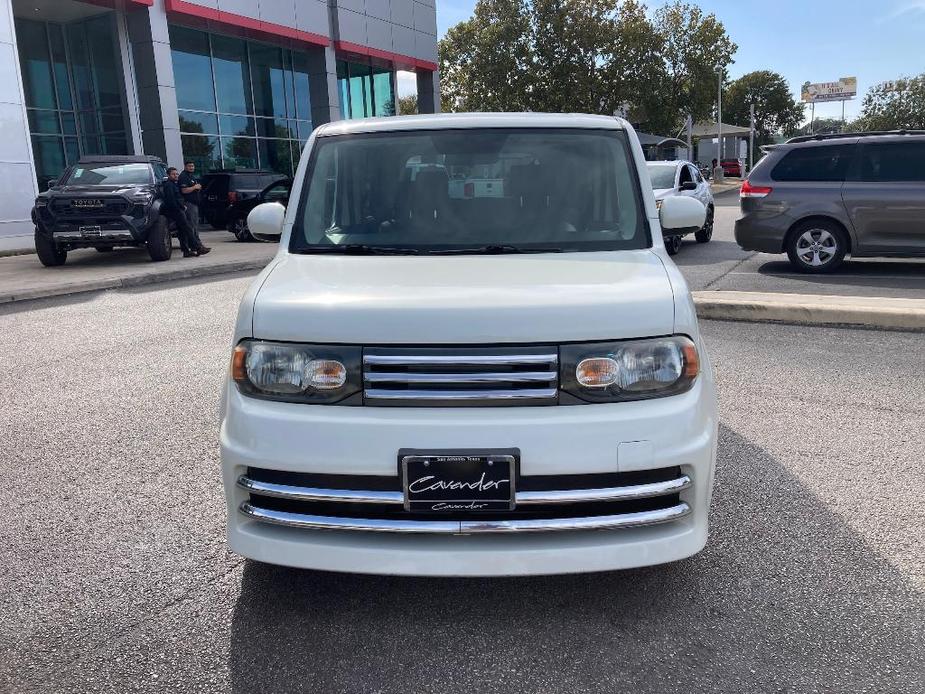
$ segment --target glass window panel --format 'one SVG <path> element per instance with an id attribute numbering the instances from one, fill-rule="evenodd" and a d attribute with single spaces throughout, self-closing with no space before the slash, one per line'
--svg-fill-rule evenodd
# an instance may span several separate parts
<path id="1" fill-rule="evenodd" d="M 63 31 L 60 25 L 54 24 L 48 24 L 49 39 L 51 46 L 54 74 L 56 83 L 58 102 L 58 107 L 62 109 L 73 109 L 73 103 L 70 88 L 70 78 L 67 65 L 67 59 Z"/>
<path id="2" fill-rule="evenodd" d="M 38 134 L 56 134 L 60 132 L 60 126 L 57 111 L 45 110 L 38 110 L 28 109 L 29 128 L 31 133 Z"/>
<path id="3" fill-rule="evenodd" d="M 219 148 L 219 141 L 217 137 L 213 137 L 194 135 L 181 135 L 181 144 L 184 160 L 194 161 L 198 170 L 202 172 L 221 168 L 221 152 Z"/>
<path id="4" fill-rule="evenodd" d="M 100 116 L 102 125 L 102 132 L 107 133 L 124 132 L 126 128 L 125 120 L 121 111 L 115 112 L 109 111 L 111 112 L 101 112 Z"/>
<path id="5" fill-rule="evenodd" d="M 98 136 L 82 136 L 80 139 L 82 154 L 102 154 L 102 144 Z"/>
<path id="6" fill-rule="evenodd" d="M 259 141 L 261 167 L 265 169 L 269 169 L 278 173 L 288 175 L 292 175 L 292 158 L 289 140 L 280 140 L 260 139 Z"/>
<path id="7" fill-rule="evenodd" d="M 222 113 L 248 114 L 253 112 L 248 69 L 246 45 L 244 40 L 221 36 L 212 35 L 213 64 L 218 102 L 218 111 Z"/>
<path id="8" fill-rule="evenodd" d="M 82 112 L 78 114 L 80 130 L 81 135 L 90 135 L 98 133 L 100 131 L 98 119 L 98 113 L 95 111 L 90 111 L 88 112 Z"/>
<path id="9" fill-rule="evenodd" d="M 282 49 L 260 44 L 250 44 L 252 79 L 254 93 L 255 111 L 257 115 L 274 117 L 286 117 L 286 103 L 282 62 Z"/>
<path id="10" fill-rule="evenodd" d="M 77 130 L 76 117 L 74 113 L 70 112 L 61 112 L 61 120 L 63 132 L 67 135 L 77 135 Z"/>
<path id="11" fill-rule="evenodd" d="M 312 123 L 309 121 L 299 121 L 298 124 L 298 139 L 306 140 L 310 135 L 313 129 Z"/>
<path id="12" fill-rule="evenodd" d="M 209 54 L 209 39 L 206 33 L 180 27 L 170 26 L 171 45 L 178 107 L 186 109 L 215 112 L 216 108 L 212 74 L 211 61 Z"/>
<path id="13" fill-rule="evenodd" d="M 219 120 L 220 122 L 221 134 L 227 136 L 249 136 L 253 137 L 255 133 L 254 119 L 246 116 L 220 116 Z"/>
<path id="14" fill-rule="evenodd" d="M 32 137 L 33 151 L 37 180 L 40 190 L 46 190 L 50 181 L 57 178 L 63 171 L 65 167 L 65 162 L 62 138 L 55 136 L 36 135 Z"/>
<path id="15" fill-rule="evenodd" d="M 340 98 L 341 113 L 345 119 L 351 119 L 350 90 L 348 70 L 346 61 L 336 61 L 337 71 L 338 87 Z"/>
<path id="16" fill-rule="evenodd" d="M 98 108 L 121 108 L 122 103 L 120 83 L 121 67 L 117 59 L 116 48 L 113 38 L 115 31 L 113 20 L 114 15 L 108 13 L 86 21 L 87 40 L 91 56 L 96 95 L 96 104 Z"/>
<path id="17" fill-rule="evenodd" d="M 218 134 L 218 119 L 215 114 L 207 113 L 184 111 L 180 111 L 179 116 L 181 133 Z"/>
<path id="18" fill-rule="evenodd" d="M 294 114 L 290 112 L 290 116 L 294 116 L 303 120 L 311 120 L 311 110 L 308 59 L 307 55 L 299 52 L 293 52 L 294 85 L 296 109 Z"/>
<path id="19" fill-rule="evenodd" d="M 221 139 L 225 168 L 257 168 L 257 151 L 256 140 L 251 138 L 237 137 L 235 138 L 223 138 Z"/>
<path id="20" fill-rule="evenodd" d="M 291 153 L 293 165 L 293 173 L 298 167 L 299 163 L 303 146 L 304 143 L 297 141 L 291 141 L 290 143 Z"/>
<path id="21" fill-rule="evenodd" d="M 372 115 L 372 89 L 371 68 L 367 65 L 352 63 L 348 65 L 349 74 L 351 118 L 364 118 Z"/>
<path id="22" fill-rule="evenodd" d="M 66 160 L 66 164 L 69 166 L 78 162 L 80 155 L 80 150 L 78 140 L 76 137 L 64 137 L 64 144 Z"/>
<path id="23" fill-rule="evenodd" d="M 121 155 L 128 154 L 128 145 L 125 135 L 107 134 L 103 139 L 103 148 L 105 154 L 114 155 Z"/>
<path id="24" fill-rule="evenodd" d="M 85 27 L 81 24 L 71 24 L 66 27 L 74 89 L 76 96 L 76 104 L 78 109 L 90 109 L 95 108 L 93 83 L 86 39 Z"/>
<path id="25" fill-rule="evenodd" d="M 44 23 L 28 20 L 16 19 L 16 28 L 20 61 L 24 87 L 26 104 L 29 107 L 53 109 L 57 108 L 52 72 L 51 58 L 49 54 L 47 34 Z"/>
<path id="26" fill-rule="evenodd" d="M 296 125 L 294 121 L 289 121 L 285 119 L 258 119 L 258 136 L 269 138 L 282 138 L 287 139 L 297 137 L 296 130 Z"/>
<path id="27" fill-rule="evenodd" d="M 395 115 L 395 106 L 392 77 L 391 72 L 387 70 L 383 71 L 374 67 L 372 80 L 375 112 L 375 116 L 391 116 Z"/>

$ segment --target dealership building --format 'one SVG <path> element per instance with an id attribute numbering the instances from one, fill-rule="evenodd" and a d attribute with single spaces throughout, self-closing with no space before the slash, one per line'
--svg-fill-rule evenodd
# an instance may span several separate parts
<path id="1" fill-rule="evenodd" d="M 35 195 L 84 154 L 152 154 L 179 168 L 185 159 L 197 162 L 199 170 L 259 168 L 291 174 L 312 127 L 333 120 L 393 115 L 397 110 L 397 71 L 414 72 L 420 113 L 439 110 L 435 0 L 0 0 L 0 250 L 32 236 L 30 212 Z"/>

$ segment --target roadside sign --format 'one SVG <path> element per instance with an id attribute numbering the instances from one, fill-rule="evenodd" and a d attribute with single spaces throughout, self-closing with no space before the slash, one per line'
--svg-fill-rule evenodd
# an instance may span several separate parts
<path id="1" fill-rule="evenodd" d="M 835 82 L 815 83 L 806 82 L 802 85 L 801 98 L 803 102 L 808 103 L 849 100 L 857 96 L 857 77 L 844 77 Z"/>

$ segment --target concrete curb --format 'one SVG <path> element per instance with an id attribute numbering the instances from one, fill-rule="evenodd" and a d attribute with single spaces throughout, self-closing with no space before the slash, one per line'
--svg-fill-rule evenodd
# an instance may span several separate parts
<path id="1" fill-rule="evenodd" d="M 137 287 L 180 280 L 201 278 L 247 271 L 262 270 L 272 259 L 255 259 L 251 260 L 229 262 L 212 265 L 200 265 L 162 272 L 96 280 L 91 280 L 23 291 L 12 294 L 0 294 L 0 305 L 63 296 L 75 295 L 104 290 Z"/>
<path id="2" fill-rule="evenodd" d="M 702 319 L 760 322 L 773 322 L 813 325 L 851 326 L 910 331 L 925 331 L 925 300 L 871 297 L 835 296 L 723 291 L 694 291 L 693 296 L 698 315 Z"/>

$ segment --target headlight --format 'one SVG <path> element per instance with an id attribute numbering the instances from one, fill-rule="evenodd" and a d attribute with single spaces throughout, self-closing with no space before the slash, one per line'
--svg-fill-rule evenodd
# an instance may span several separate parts
<path id="1" fill-rule="evenodd" d="M 255 397 L 282 401 L 321 404 L 361 404 L 362 377 L 360 348 L 244 340 L 235 347 L 232 359 L 232 377 L 242 392 Z"/>
<path id="2" fill-rule="evenodd" d="M 153 194 L 149 192 L 143 193 L 138 193 L 131 197 L 132 203 L 147 205 L 151 203 L 153 199 Z"/>
<path id="3" fill-rule="evenodd" d="M 36 208 L 42 208 L 47 207 L 48 202 L 47 199 L 41 198 L 37 198 L 34 204 Z"/>
<path id="4" fill-rule="evenodd" d="M 677 394 L 690 390 L 699 372 L 699 357 L 694 343 L 684 335 L 661 338 L 622 342 L 563 345 L 561 349 L 561 404 L 579 404 L 583 402 L 609 402 L 647 399 Z"/>

